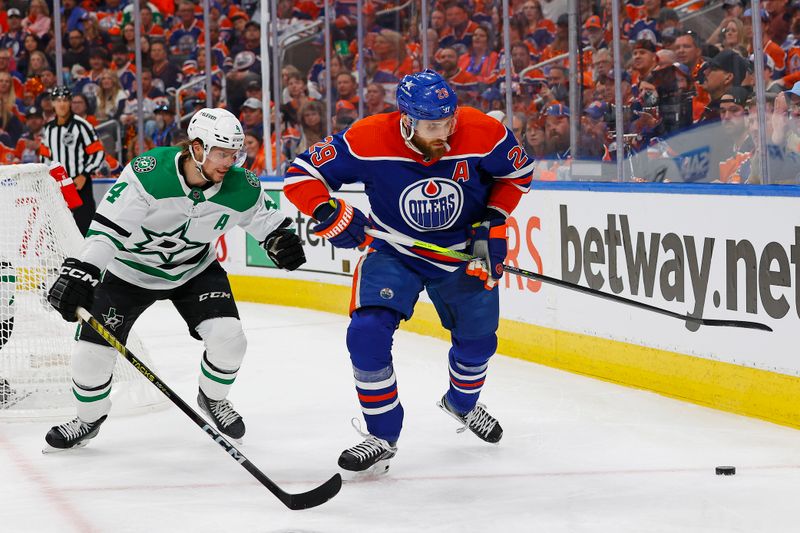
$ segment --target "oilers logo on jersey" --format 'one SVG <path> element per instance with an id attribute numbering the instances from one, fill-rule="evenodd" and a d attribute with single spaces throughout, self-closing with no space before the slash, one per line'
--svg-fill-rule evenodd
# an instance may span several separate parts
<path id="1" fill-rule="evenodd" d="M 410 226 L 419 231 L 429 231 L 446 229 L 452 226 L 458 218 L 462 210 L 463 204 L 463 192 L 460 186 L 451 180 L 438 177 L 434 177 L 426 180 L 415 182 L 402 191 L 399 198 L 399 207 L 403 220 Z"/>

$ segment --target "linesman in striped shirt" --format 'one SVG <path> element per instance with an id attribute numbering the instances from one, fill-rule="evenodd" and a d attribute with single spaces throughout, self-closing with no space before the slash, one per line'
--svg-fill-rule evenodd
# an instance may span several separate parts
<path id="1" fill-rule="evenodd" d="M 88 229 L 95 212 L 95 201 L 93 197 L 91 177 L 100 167 L 104 159 L 103 147 L 93 126 L 84 119 L 73 114 L 70 107 L 71 99 L 71 90 L 64 86 L 58 86 L 51 91 L 56 117 L 46 124 L 42 131 L 42 142 L 40 148 L 42 162 L 47 163 L 54 161 L 63 165 L 69 177 L 73 179 L 83 204 L 72 212 L 81 234 L 85 234 Z"/>

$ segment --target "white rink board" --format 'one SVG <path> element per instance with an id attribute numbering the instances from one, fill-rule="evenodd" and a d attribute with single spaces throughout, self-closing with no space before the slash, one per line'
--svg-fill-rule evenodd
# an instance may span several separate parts
<path id="1" fill-rule="evenodd" d="M 752 367 L 795 376 L 800 375 L 800 358 L 795 354 L 796 329 L 800 324 L 798 272 L 800 264 L 800 211 L 797 197 L 670 194 L 553 190 L 535 190 L 524 196 L 509 225 L 510 264 L 587 286 L 587 266 L 597 289 L 612 293 L 609 281 L 611 259 L 606 235 L 610 216 L 619 235 L 616 251 L 616 276 L 621 279 L 617 294 L 683 314 L 701 310 L 703 317 L 764 322 L 774 329 L 773 333 L 732 328 L 703 327 L 691 332 L 683 321 L 511 276 L 502 283 L 501 318 Z M 286 273 L 272 268 L 246 267 L 244 235 L 238 228 L 226 236 L 225 253 L 220 255 L 227 270 L 233 274 L 300 279 L 349 286 L 350 279 L 343 262 L 349 262 L 350 273 L 361 254 L 353 250 L 334 250 L 325 242 L 306 243 L 308 262 L 301 271 Z M 639 278 L 637 293 L 633 295 L 627 262 L 636 255 L 637 245 L 646 250 L 646 259 L 657 257 Z M 751 246 L 755 261 L 748 265 L 741 259 L 732 266 L 735 253 L 729 249 L 738 245 L 744 256 Z M 368 203 L 363 194 L 353 190 L 345 194 L 348 200 L 366 210 Z M 298 212 L 281 194 L 281 208 L 295 220 Z M 308 218 L 303 215 L 301 237 L 307 241 Z M 581 261 L 577 270 L 575 248 L 579 238 Z M 754 283 L 748 288 L 747 271 Z M 644 289 L 649 279 L 652 293 Z"/>

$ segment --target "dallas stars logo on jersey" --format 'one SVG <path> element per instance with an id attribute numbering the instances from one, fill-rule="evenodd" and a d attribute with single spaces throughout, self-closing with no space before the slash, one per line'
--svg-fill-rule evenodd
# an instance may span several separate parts
<path id="1" fill-rule="evenodd" d="M 141 229 L 147 240 L 136 243 L 134 247 L 129 250 L 132 253 L 147 255 L 158 255 L 164 263 L 171 263 L 175 257 L 177 255 L 187 251 L 207 247 L 209 243 L 197 242 L 193 241 L 186 237 L 190 222 L 188 220 L 184 224 L 173 230 L 160 233 L 141 226 Z"/>
<path id="2" fill-rule="evenodd" d="M 150 172 L 156 168 L 157 161 L 155 157 L 149 156 L 141 156 L 136 158 L 131 161 L 131 165 L 134 171 L 138 173 Z"/>
<path id="3" fill-rule="evenodd" d="M 114 331 L 123 323 L 124 319 L 124 315 L 118 315 L 115 308 L 111 306 L 107 314 L 102 315 L 105 325 L 110 329 Z"/>
<path id="4" fill-rule="evenodd" d="M 249 184 L 254 187 L 260 187 L 260 182 L 258 178 L 252 171 L 245 169 L 244 174 Z"/>

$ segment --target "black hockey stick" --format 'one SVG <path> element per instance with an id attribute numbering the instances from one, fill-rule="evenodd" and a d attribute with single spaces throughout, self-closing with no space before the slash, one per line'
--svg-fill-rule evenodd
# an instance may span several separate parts
<path id="1" fill-rule="evenodd" d="M 334 497 L 341 490 L 342 482 L 340 474 L 336 474 L 322 485 L 308 492 L 296 494 L 291 494 L 284 491 L 252 463 L 235 447 L 213 427 L 174 392 L 151 370 L 118 340 L 84 308 L 78 307 L 76 315 L 101 336 L 108 344 L 114 348 L 163 394 L 218 444 L 238 463 L 279 499 L 283 503 L 291 510 L 300 510 L 314 507 L 322 504 Z"/>
<path id="2" fill-rule="evenodd" d="M 510 273 L 597 297 L 643 309 L 689 322 L 707 326 L 734 327 L 772 332 L 773 330 L 768 325 L 757 322 L 721 319 L 710 319 L 682 314 L 648 304 L 623 297 L 529 271 L 503 264 L 504 271 Z M 446 256 L 464 261 L 469 261 L 475 258 L 468 254 L 422 241 L 377 230 L 367 229 L 366 233 L 372 237 L 387 241 L 432 251 Z"/>

